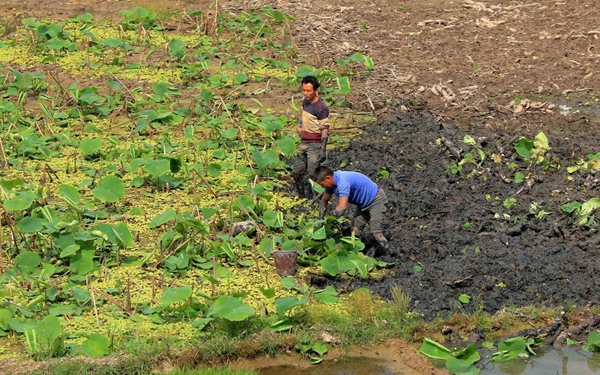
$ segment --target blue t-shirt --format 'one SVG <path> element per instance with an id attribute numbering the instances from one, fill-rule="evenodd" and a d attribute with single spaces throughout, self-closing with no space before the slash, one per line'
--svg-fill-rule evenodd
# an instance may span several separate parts
<path id="1" fill-rule="evenodd" d="M 371 180 L 366 176 L 358 172 L 342 171 L 334 171 L 334 187 L 331 189 L 325 189 L 326 194 L 334 194 L 340 197 L 348 197 L 349 204 L 356 204 L 361 210 L 371 204 L 375 197 L 379 189 L 378 185 Z"/>

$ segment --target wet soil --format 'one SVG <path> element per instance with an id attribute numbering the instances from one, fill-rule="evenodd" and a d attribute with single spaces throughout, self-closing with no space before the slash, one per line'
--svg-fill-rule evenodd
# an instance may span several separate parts
<path id="1" fill-rule="evenodd" d="M 466 132 L 454 124 L 442 122 L 427 110 L 415 110 L 372 125 L 360 140 L 352 141 L 348 149 L 336 153 L 329 162 L 331 167 L 359 171 L 378 181 L 387 193 L 389 201 L 388 221 L 385 232 L 391 243 L 390 255 L 378 254 L 383 259 L 395 263 L 393 275 L 377 281 L 354 279 L 349 284 L 351 289 L 365 286 L 386 298 L 391 298 L 390 287 L 398 284 L 410 297 L 415 310 L 429 317 L 458 310 L 456 304 L 461 293 L 475 299 L 461 308 L 471 312 L 483 303 L 485 311 L 493 313 L 508 305 L 521 306 L 531 305 L 558 306 L 574 303 L 580 306 L 597 301 L 600 296 L 597 277 L 600 234 L 597 227 L 583 228 L 574 225 L 573 218 L 563 213 L 560 206 L 570 201 L 583 202 L 600 195 L 599 176 L 587 172 L 568 174 L 566 167 L 576 164 L 576 158 L 598 152 L 600 137 L 594 126 L 582 121 L 571 123 L 568 136 L 559 129 L 545 129 L 550 148 L 545 157 L 555 165 L 547 169 L 527 163 L 517 154 L 513 145 L 521 135 L 533 140 L 535 135 L 508 130 L 501 133 L 480 129 Z M 477 140 L 488 157 L 481 165 L 465 164 L 461 173 L 455 175 L 448 168 L 469 152 L 478 157 L 476 149 L 462 142 L 466 134 Z M 441 141 L 442 136 L 463 151 L 458 160 Z M 347 280 L 314 278 L 317 284 L 347 285 Z M 513 177 L 520 170 L 529 182 L 515 183 Z M 516 202 L 509 208 L 505 207 L 504 201 L 512 198 Z M 382 168 L 390 172 L 390 178 L 382 178 Z M 509 169 L 510 162 L 518 166 L 516 170 Z M 533 202 L 538 207 L 532 212 Z"/>

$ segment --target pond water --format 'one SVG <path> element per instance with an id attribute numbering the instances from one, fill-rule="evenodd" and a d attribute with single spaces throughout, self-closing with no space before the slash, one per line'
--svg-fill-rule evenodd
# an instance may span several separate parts
<path id="1" fill-rule="evenodd" d="M 579 375 L 600 374 L 600 353 L 593 353 L 566 347 L 559 350 L 552 350 L 527 359 L 514 360 L 509 362 L 496 363 L 490 362 L 491 352 L 482 353 L 482 362 L 486 365 L 481 371 L 480 375 Z M 324 361 L 322 364 L 303 369 L 292 366 L 277 366 L 260 369 L 260 375 L 382 375 L 405 374 L 391 367 L 387 367 L 385 361 L 379 361 L 373 358 L 359 357 L 353 357 L 335 361 Z"/>
<path id="2" fill-rule="evenodd" d="M 554 350 L 544 353 L 539 352 L 537 356 L 533 356 L 527 359 L 522 359 L 501 363 L 495 363 L 489 362 L 490 354 L 486 353 L 483 360 L 486 365 L 481 371 L 481 375 L 498 375 L 502 374 L 517 375 L 523 374 L 532 375 L 577 375 L 600 374 L 600 353 L 592 353 L 579 349 L 565 347 L 558 350 Z"/>
<path id="3" fill-rule="evenodd" d="M 368 375 L 388 375 L 397 374 L 394 370 L 387 368 L 383 362 L 372 358 L 360 357 L 352 357 L 347 359 L 326 361 L 320 364 L 304 369 L 297 368 L 293 366 L 277 366 L 265 368 L 260 370 L 260 375 L 279 375 L 283 374 L 288 375 Z"/>

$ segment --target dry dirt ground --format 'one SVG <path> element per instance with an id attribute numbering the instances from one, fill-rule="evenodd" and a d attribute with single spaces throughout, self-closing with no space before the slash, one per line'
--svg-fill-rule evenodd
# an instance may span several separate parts
<path id="1" fill-rule="evenodd" d="M 584 120 L 577 117 L 566 119 L 548 108 L 547 100 L 566 93 L 579 93 L 582 98 L 592 97 L 600 86 L 599 60 L 600 10 L 595 0 L 563 1 L 474 1 L 420 0 L 416 1 L 352 0 L 252 0 L 243 2 L 218 1 L 221 10 L 237 11 L 265 6 L 271 6 L 294 15 L 297 19 L 293 35 L 301 56 L 310 64 L 317 66 L 334 65 L 336 60 L 358 52 L 374 57 L 375 72 L 367 78 L 353 81 L 353 92 L 348 99 L 355 109 L 373 110 L 380 115 L 393 115 L 395 106 L 386 106 L 386 100 L 398 105 L 425 101 L 429 108 L 447 122 L 454 122 L 462 128 L 487 127 L 500 131 L 507 128 L 568 130 Z M 4 0 L 0 6 L 0 15 L 6 20 L 28 17 L 67 17 L 88 11 L 97 16 L 116 17 L 117 11 L 139 5 L 155 9 L 208 9 L 215 2 L 206 0 L 189 0 L 171 1 L 161 0 L 133 1 L 79 0 Z M 516 97 L 520 98 L 520 106 L 510 105 Z"/>
<path id="2" fill-rule="evenodd" d="M 384 164 L 403 185 L 403 191 L 393 191 L 391 180 L 381 182 L 391 198 L 390 223 L 386 229 L 396 255 L 395 277 L 381 284 L 378 291 L 385 296 L 391 284 L 399 284 L 410 294 L 415 309 L 427 315 L 450 311 L 460 293 L 480 297 L 487 311 L 494 312 L 507 305 L 593 303 L 599 300 L 597 282 L 599 246 L 597 230 L 574 230 L 557 208 L 568 199 L 563 190 L 566 174 L 564 166 L 575 164 L 574 156 L 600 152 L 598 91 L 600 87 L 600 8 L 595 0 L 563 1 L 470 1 L 420 0 L 416 1 L 350 0 L 256 0 L 243 2 L 219 1 L 219 10 L 237 12 L 262 6 L 271 6 L 296 16 L 292 34 L 301 58 L 314 67 L 333 66 L 337 60 L 358 52 L 372 57 L 376 66 L 372 74 L 352 80 L 353 91 L 347 99 L 355 110 L 374 113 L 379 120 L 361 142 L 354 141 L 347 151 L 331 155 L 330 166 L 357 162 L 369 165 L 358 169 L 374 178 Z M 140 5 L 150 8 L 209 9 L 213 1 L 153 1 L 135 2 L 88 0 L 58 1 L 36 0 L 4 0 L 0 6 L 0 15 L 5 22 L 26 17 L 66 17 L 85 12 L 113 18 L 118 10 Z M 553 170 L 524 190 L 500 181 L 504 163 L 518 160 L 511 145 L 520 136 L 531 138 L 542 130 L 548 135 L 553 155 L 564 163 L 563 170 Z M 443 169 L 457 160 L 435 142 L 443 135 L 458 143 L 465 134 L 485 137 L 488 149 L 503 155 L 504 160 L 487 171 L 488 179 L 471 184 Z M 486 204 L 485 195 L 517 198 L 527 205 L 512 213 L 528 220 L 500 227 L 493 214 L 502 211 L 501 202 Z M 568 198 L 580 201 L 600 196 L 597 177 L 579 176 L 573 182 L 579 189 Z M 541 202 L 554 210 L 547 220 L 535 221 L 527 213 L 531 201 Z M 575 108 L 570 115 L 561 115 L 560 106 Z M 397 133 L 393 141 L 381 142 L 382 137 Z M 417 276 L 414 271 L 415 264 L 424 268 Z M 413 361 L 401 353 L 397 359 Z"/>

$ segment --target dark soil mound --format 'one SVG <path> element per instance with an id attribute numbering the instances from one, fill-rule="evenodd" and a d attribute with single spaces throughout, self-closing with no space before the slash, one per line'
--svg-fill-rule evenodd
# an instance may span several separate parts
<path id="1" fill-rule="evenodd" d="M 415 310 L 428 316 L 453 311 L 460 295 L 465 294 L 473 299 L 462 307 L 470 312 L 483 305 L 486 312 L 494 313 L 505 306 L 582 304 L 598 300 L 600 293 L 599 280 L 596 276 L 599 269 L 600 236 L 596 225 L 581 227 L 575 225 L 573 216 L 562 212 L 561 205 L 571 201 L 583 202 L 600 195 L 598 176 L 587 170 L 569 174 L 565 167 L 576 165 L 577 159 L 598 152 L 599 133 L 584 124 L 566 134 L 561 132 L 546 133 L 551 149 L 544 154 L 553 166 L 545 168 L 526 161 L 516 153 L 514 145 L 522 135 L 531 140 L 536 134 L 499 134 L 479 129 L 476 134 L 469 134 L 487 155 L 485 161 L 479 165 L 467 162 L 460 173 L 453 174 L 449 167 L 471 152 L 479 162 L 477 148 L 462 142 L 467 133 L 452 125 L 439 122 L 427 111 L 410 114 L 400 114 L 388 120 L 372 125 L 359 141 L 352 141 L 348 149 L 336 153 L 328 164 L 335 169 L 359 171 L 378 181 L 386 191 L 390 202 L 386 232 L 391 244 L 391 254 L 378 254 L 380 259 L 394 262 L 393 275 L 377 281 L 357 278 L 350 283 L 350 289 L 366 287 L 389 300 L 391 285 L 399 285 L 411 298 Z M 458 158 L 451 153 L 447 141 L 451 141 L 462 152 Z M 517 185 L 513 178 L 519 170 L 526 179 Z M 327 282 L 346 286 L 347 280 L 332 279 Z"/>

